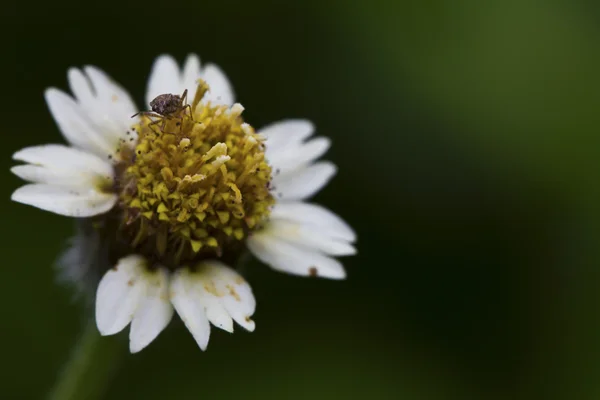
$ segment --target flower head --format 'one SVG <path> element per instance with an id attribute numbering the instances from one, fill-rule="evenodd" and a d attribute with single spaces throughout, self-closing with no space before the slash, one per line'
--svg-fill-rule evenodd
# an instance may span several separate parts
<path id="1" fill-rule="evenodd" d="M 244 107 L 235 102 L 232 88 L 221 70 L 210 63 L 202 69 L 197 56 L 187 58 L 182 72 L 170 56 L 158 57 L 150 75 L 147 97 L 151 110 L 138 112 L 127 92 L 97 68 L 71 69 L 68 74 L 72 97 L 54 88 L 46 90 L 46 100 L 57 125 L 71 146 L 47 145 L 26 148 L 14 154 L 14 159 L 26 163 L 12 168 L 12 172 L 31 183 L 15 190 L 11 199 L 66 216 L 77 217 L 83 225 L 63 259 L 71 278 L 81 280 L 84 275 L 102 276 L 96 287 L 96 322 L 102 335 L 116 334 L 130 324 L 130 350 L 135 353 L 149 344 L 169 324 L 175 309 L 202 350 L 208 345 L 211 324 L 232 333 L 233 321 L 251 332 L 256 326 L 251 319 L 256 305 L 252 290 L 242 276 L 230 267 L 246 249 L 274 269 L 298 275 L 343 279 L 346 275 L 341 263 L 331 256 L 354 255 L 355 234 L 343 220 L 327 209 L 304 201 L 322 188 L 337 171 L 333 163 L 316 161 L 331 145 L 327 138 L 308 139 L 314 132 L 313 124 L 304 120 L 285 120 L 256 131 L 243 118 Z"/>
<path id="2" fill-rule="evenodd" d="M 135 129 L 138 135 L 135 148 L 123 145 L 117 166 L 119 172 L 116 182 L 122 212 L 120 216 L 124 240 L 143 254 L 174 270 L 184 263 L 203 258 L 221 257 L 228 249 L 236 248 L 251 230 L 266 222 L 274 199 L 270 192 L 271 168 L 265 159 L 263 139 L 240 117 L 243 109 L 238 103 L 231 107 L 201 102 L 209 87 L 201 79 L 194 101 L 189 105 L 177 108 L 165 115 L 145 115 Z"/>

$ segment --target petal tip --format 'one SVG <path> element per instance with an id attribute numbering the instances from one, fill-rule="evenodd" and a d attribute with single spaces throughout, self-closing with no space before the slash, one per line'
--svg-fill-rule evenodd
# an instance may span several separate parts
<path id="1" fill-rule="evenodd" d="M 20 203 L 24 204 L 28 204 L 25 200 L 25 196 L 23 196 L 23 194 L 24 190 L 22 189 L 26 186 L 24 186 L 17 188 L 11 195 L 11 200 Z M 10 169 L 12 173 L 12 171 L 14 167 Z"/>
<path id="2" fill-rule="evenodd" d="M 145 348 L 149 343 L 143 343 L 140 341 L 133 340 L 130 336 L 129 349 L 129 350 L 131 354 L 135 354 L 139 352 Z"/>
<path id="3" fill-rule="evenodd" d="M 245 323 L 240 325 L 249 332 L 254 332 L 256 325 L 254 320 L 250 319 L 250 317 L 246 317 L 245 319 Z"/>
<path id="4" fill-rule="evenodd" d="M 125 328 L 116 329 L 113 323 L 106 318 L 102 316 L 100 312 L 99 313 L 97 309 L 96 314 L 96 325 L 99 332 L 101 336 L 110 336 L 118 333 Z"/>
<path id="5" fill-rule="evenodd" d="M 230 318 L 230 322 L 228 323 L 220 323 L 216 325 L 219 329 L 223 330 L 229 333 L 233 333 L 234 331 L 234 327 L 232 322 Z"/>
<path id="6" fill-rule="evenodd" d="M 55 101 L 61 96 L 69 96 L 61 90 L 55 87 L 49 87 L 44 90 L 44 97 L 47 103 L 50 103 Z"/>
<path id="7" fill-rule="evenodd" d="M 200 60 L 198 55 L 195 53 L 188 53 L 186 57 L 184 65 L 188 64 L 189 63 L 198 63 L 199 65 Z"/>

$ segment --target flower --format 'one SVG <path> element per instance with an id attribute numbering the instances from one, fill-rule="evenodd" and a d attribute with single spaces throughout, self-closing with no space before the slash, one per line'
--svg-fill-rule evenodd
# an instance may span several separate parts
<path id="1" fill-rule="evenodd" d="M 70 146 L 52 144 L 25 148 L 15 153 L 13 158 L 26 164 L 13 167 L 11 172 L 30 182 L 14 191 L 12 200 L 73 218 L 87 225 L 64 256 L 72 265 L 69 274 L 76 280 L 89 273 L 98 274 L 95 302 L 96 323 L 102 336 L 116 334 L 130 324 L 130 352 L 138 352 L 155 339 L 177 312 L 202 350 L 207 347 L 211 324 L 232 333 L 233 321 L 252 332 L 256 324 L 251 320 L 256 304 L 251 287 L 231 266 L 246 249 L 275 270 L 298 275 L 345 279 L 344 267 L 335 257 L 355 254 L 353 230 L 335 213 L 305 200 L 320 190 L 336 172 L 335 164 L 317 160 L 330 146 L 329 138 L 311 138 L 315 127 L 307 120 L 285 120 L 256 131 L 242 119 L 243 106 L 234 102 L 234 93 L 224 73 L 212 63 L 202 67 L 197 56 L 189 55 L 181 71 L 173 57 L 162 55 L 155 61 L 149 80 L 146 98 L 153 110 L 138 112 L 128 93 L 98 68 L 70 69 L 67 76 L 73 97 L 55 88 L 46 89 L 45 98 L 56 123 Z"/>

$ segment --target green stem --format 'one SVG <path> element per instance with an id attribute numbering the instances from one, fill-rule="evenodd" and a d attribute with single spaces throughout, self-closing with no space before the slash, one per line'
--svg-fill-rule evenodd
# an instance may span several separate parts
<path id="1" fill-rule="evenodd" d="M 51 400 L 74 400 L 81 399 L 92 400 L 102 398 L 109 382 L 118 368 L 119 357 L 124 351 L 119 341 L 112 337 L 101 337 L 96 328 L 94 321 L 89 321 L 81 336 L 73 349 L 70 357 L 48 397 Z"/>

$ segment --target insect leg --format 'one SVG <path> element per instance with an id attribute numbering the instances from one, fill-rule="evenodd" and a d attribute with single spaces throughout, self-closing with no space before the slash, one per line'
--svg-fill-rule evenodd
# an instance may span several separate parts
<path id="1" fill-rule="evenodd" d="M 147 127 L 151 129 L 155 134 L 160 135 L 161 133 L 162 132 L 158 132 L 154 129 L 154 125 L 156 125 L 161 122 L 163 122 L 163 126 L 160 131 L 164 131 L 164 123 L 165 125 L 164 117 L 162 117 L 162 118 L 154 120 L 147 125 Z"/>

